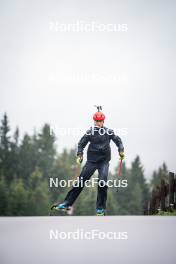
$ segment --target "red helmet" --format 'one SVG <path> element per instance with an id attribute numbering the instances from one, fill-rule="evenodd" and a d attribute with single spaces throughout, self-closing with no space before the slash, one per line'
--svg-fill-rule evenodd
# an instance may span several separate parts
<path id="1" fill-rule="evenodd" d="M 96 121 L 104 121 L 105 119 L 105 115 L 100 111 L 96 112 L 93 116 L 93 120 Z"/>

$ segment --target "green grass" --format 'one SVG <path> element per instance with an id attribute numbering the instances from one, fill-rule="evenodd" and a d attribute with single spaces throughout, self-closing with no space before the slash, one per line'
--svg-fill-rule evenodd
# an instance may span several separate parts
<path id="1" fill-rule="evenodd" d="M 176 210 L 172 211 L 174 212 L 167 212 L 161 211 L 156 215 L 163 216 L 176 216 Z"/>

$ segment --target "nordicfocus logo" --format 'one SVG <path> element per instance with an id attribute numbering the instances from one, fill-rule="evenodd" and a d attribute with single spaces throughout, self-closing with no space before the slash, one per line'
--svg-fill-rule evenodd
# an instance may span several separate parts
<path id="1" fill-rule="evenodd" d="M 128 128 L 126 127 L 113 128 L 113 130 L 108 128 L 103 127 L 98 129 L 99 128 L 93 127 L 92 127 L 88 130 L 87 128 L 83 127 L 59 127 L 56 125 L 50 127 L 50 135 L 54 134 L 53 133 L 53 131 L 57 131 L 58 136 L 71 136 L 76 137 L 84 135 L 82 134 L 90 135 L 94 135 L 96 131 L 99 135 L 104 135 L 106 134 L 110 136 L 114 134 L 113 133 L 118 135 L 121 136 L 126 137 L 128 134 Z"/>
<path id="2" fill-rule="evenodd" d="M 128 185 L 128 181 L 124 179 L 122 180 L 113 179 L 115 180 L 110 180 L 104 181 L 106 180 L 100 180 L 97 178 L 93 178 L 84 182 L 83 177 L 77 177 L 77 179 L 73 180 L 60 180 L 57 178 L 50 178 L 49 187 L 51 188 L 56 187 L 54 188 L 62 187 L 60 188 L 71 187 L 84 187 L 84 186 L 89 188 L 90 187 L 94 187 L 98 185 L 99 187 L 103 187 L 107 186 L 109 188 L 114 188 L 112 187 L 118 188 L 123 187 L 121 188 L 126 188 Z"/>
<path id="3" fill-rule="evenodd" d="M 69 232 L 55 230 L 51 229 L 49 233 L 49 239 L 52 240 L 93 240 L 99 239 L 97 240 L 127 240 L 128 238 L 128 233 L 123 231 L 124 232 L 119 232 L 109 231 L 105 232 L 98 229 L 94 229 L 89 231 L 85 231 L 84 229 L 78 229 L 75 231 L 67 231 Z"/>
<path id="4" fill-rule="evenodd" d="M 81 33 L 85 32 L 85 33 L 104 32 L 127 32 L 128 30 L 128 24 L 124 23 L 122 24 L 118 23 L 99 23 L 95 21 L 88 21 L 78 20 L 71 23 L 66 23 L 58 21 L 50 21 L 49 24 L 49 30 L 53 32 L 66 33 L 72 32 L 75 33 Z"/>

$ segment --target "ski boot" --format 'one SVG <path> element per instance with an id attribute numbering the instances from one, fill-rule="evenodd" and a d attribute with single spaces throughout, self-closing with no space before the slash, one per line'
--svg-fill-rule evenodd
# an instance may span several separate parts
<path id="1" fill-rule="evenodd" d="M 97 208 L 96 211 L 96 215 L 99 216 L 105 216 L 105 211 L 106 210 Z"/>
<path id="2" fill-rule="evenodd" d="M 66 202 L 64 202 L 60 204 L 56 204 L 52 205 L 50 209 L 53 210 L 62 211 L 67 212 L 70 208 Z"/>

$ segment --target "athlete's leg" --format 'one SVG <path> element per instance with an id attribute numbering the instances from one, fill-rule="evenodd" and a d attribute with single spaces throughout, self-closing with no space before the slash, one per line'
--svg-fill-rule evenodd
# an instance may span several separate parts
<path id="1" fill-rule="evenodd" d="M 79 183 L 78 187 L 73 187 L 68 193 L 66 197 L 64 202 L 66 202 L 70 207 L 73 204 L 81 192 L 84 187 L 85 181 L 90 179 L 90 178 L 93 174 L 97 168 L 97 167 L 96 163 L 88 162 L 86 162 L 79 177 L 78 176 Z M 81 185 L 81 181 L 82 179 L 83 186 Z"/>
<path id="2" fill-rule="evenodd" d="M 96 208 L 99 209 L 106 209 L 107 192 L 108 187 L 107 186 L 107 181 L 109 169 L 109 162 L 103 162 L 98 166 L 99 178 L 98 191 L 97 195 L 97 199 Z"/>

